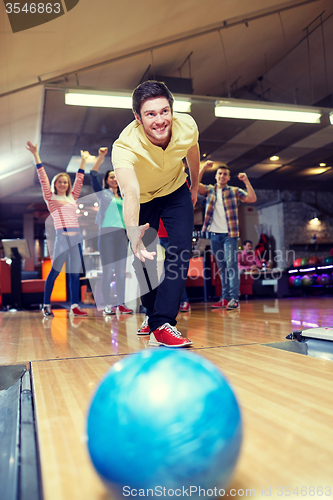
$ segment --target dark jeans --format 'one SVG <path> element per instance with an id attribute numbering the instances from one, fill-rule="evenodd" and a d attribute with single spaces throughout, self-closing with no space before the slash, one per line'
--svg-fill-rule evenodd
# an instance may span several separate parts
<path id="1" fill-rule="evenodd" d="M 170 240 L 166 237 L 160 237 L 159 240 L 161 246 L 166 250 L 168 245 L 168 240 Z M 183 293 L 181 297 L 181 303 L 186 302 L 188 302 L 188 298 L 186 290 L 186 287 L 184 287 Z"/>
<path id="2" fill-rule="evenodd" d="M 110 285 L 113 280 L 116 285 L 117 303 L 112 305 L 120 305 L 124 303 L 125 297 L 125 276 L 127 253 L 127 238 L 125 229 L 117 228 L 108 227 L 100 229 L 98 240 L 98 248 L 100 252 L 102 266 L 103 270 L 102 277 L 102 293 L 104 302 L 104 306 L 111 305 L 110 293 Z M 115 274 L 115 280 L 113 278 Z"/>
<path id="3" fill-rule="evenodd" d="M 181 297 L 185 287 L 191 253 L 194 216 L 191 194 L 186 184 L 185 184 L 174 192 L 168 195 L 156 198 L 140 205 L 140 212 L 139 225 L 150 223 L 150 229 L 145 234 L 142 240 L 150 252 L 158 242 L 157 233 L 161 217 L 168 234 L 169 243 L 165 254 L 164 271 L 164 278 L 156 288 L 157 270 L 156 255 L 153 261 L 147 260 L 143 263 L 136 257 L 133 263 L 141 290 L 150 290 L 141 296 L 142 304 L 146 308 L 151 330 L 154 330 L 166 322 L 173 326 L 177 324 L 176 317 L 179 311 Z"/>

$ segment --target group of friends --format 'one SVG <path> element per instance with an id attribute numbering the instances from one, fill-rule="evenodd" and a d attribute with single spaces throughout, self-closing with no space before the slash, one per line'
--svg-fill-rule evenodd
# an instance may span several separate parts
<path id="1" fill-rule="evenodd" d="M 99 227 L 98 244 L 103 269 L 102 286 L 105 315 L 115 314 L 117 308 L 123 314 L 133 313 L 125 304 L 125 269 L 128 240 L 134 255 L 133 264 L 141 291 L 141 301 L 146 311 L 145 321 L 137 333 L 150 336 L 149 346 L 186 347 L 193 343 L 177 330 L 177 314 L 188 302 L 184 293 L 192 246 L 192 234 L 194 223 L 194 209 L 198 193 L 206 197 L 205 215 L 202 231 L 210 231 L 211 249 L 218 266 L 222 284 L 222 298 L 214 307 L 237 309 L 239 304 L 238 241 L 239 235 L 238 202 L 254 203 L 257 197 L 246 174 L 240 172 L 237 177 L 245 184 L 245 189 L 229 186 L 230 172 L 226 164 L 216 169 L 214 186 L 201 184 L 202 174 L 214 164 L 208 160 L 200 171 L 199 133 L 197 125 L 191 115 L 173 112 L 174 97 L 164 83 L 150 80 L 139 85 L 133 92 L 132 99 L 134 119 L 122 132 L 113 145 L 111 156 L 113 169 L 106 172 L 102 186 L 97 173 L 109 149 L 100 147 L 97 160 L 90 173 L 91 184 L 98 197 L 99 205 L 96 221 Z M 79 275 L 82 258 L 82 236 L 79 226 L 76 203 L 80 195 L 88 152 L 81 151 L 81 164 L 72 187 L 68 173 L 57 174 L 50 184 L 39 155 L 37 146 L 28 141 L 27 148 L 34 156 L 44 198 L 53 219 L 56 235 L 54 246 L 52 268 L 46 280 L 43 309 L 44 316 L 53 316 L 50 300 L 54 282 L 67 258 L 69 263 L 71 315 L 87 316 L 79 305 Z M 158 241 L 165 247 L 163 279 L 158 283 L 156 255 Z M 114 272 L 116 278 L 117 306 L 110 304 L 110 283 Z M 157 236 L 162 225 L 165 232 L 160 241 Z M 190 183 L 184 168 L 184 162 L 188 167 Z"/>

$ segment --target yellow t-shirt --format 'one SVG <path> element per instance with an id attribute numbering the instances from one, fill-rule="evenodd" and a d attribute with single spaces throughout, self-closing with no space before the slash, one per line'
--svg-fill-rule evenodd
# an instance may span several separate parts
<path id="1" fill-rule="evenodd" d="M 178 113 L 173 114 L 172 134 L 170 142 L 165 150 L 151 143 L 145 134 L 142 126 L 135 120 L 128 125 L 123 131 L 113 145 L 112 154 L 112 161 L 114 169 L 121 168 L 127 168 L 134 169 L 140 186 L 140 203 L 145 203 L 157 197 L 168 195 L 176 190 L 186 182 L 186 175 L 183 169 L 182 159 L 186 156 L 188 150 L 198 142 L 198 129 L 194 120 L 190 115 Z"/>

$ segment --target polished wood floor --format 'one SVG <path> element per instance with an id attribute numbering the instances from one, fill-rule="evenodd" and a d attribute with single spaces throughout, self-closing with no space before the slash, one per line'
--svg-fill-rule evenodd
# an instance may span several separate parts
<path id="1" fill-rule="evenodd" d="M 333 361 L 315 358 L 273 348 L 264 344 L 283 342 L 290 331 L 318 326 L 333 326 L 333 298 L 272 299 L 241 302 L 241 311 L 211 310 L 210 305 L 204 303 L 192 304 L 192 311 L 178 315 L 178 329 L 193 341 L 192 350 L 213 361 L 229 379 L 240 402 L 244 424 L 244 439 L 240 458 L 227 495 L 237 499 L 250 497 L 333 498 Z M 88 309 L 88 319 L 69 318 L 66 310 L 55 310 L 55 318 L 43 320 L 39 311 L 0 313 L 0 365 L 29 363 L 33 378 L 39 448 L 41 460 L 44 500 L 106 500 L 110 496 L 90 463 L 85 444 L 86 413 L 91 396 L 98 382 L 107 370 L 123 356 L 148 347 L 148 337 L 137 337 L 136 331 L 143 319 L 142 314 L 105 318 L 95 309 Z"/>

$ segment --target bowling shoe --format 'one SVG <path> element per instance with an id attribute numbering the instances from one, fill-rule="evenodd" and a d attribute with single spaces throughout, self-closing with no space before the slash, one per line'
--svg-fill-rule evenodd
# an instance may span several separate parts
<path id="1" fill-rule="evenodd" d="M 138 335 L 149 335 L 150 331 L 150 329 L 148 323 L 148 319 L 149 319 L 147 315 L 146 315 L 143 322 L 139 328 L 137 332 Z"/>
<path id="2" fill-rule="evenodd" d="M 211 308 L 214 309 L 222 308 L 226 308 L 228 304 L 228 300 L 226 299 L 221 299 L 220 301 L 211 305 Z"/>
<path id="3" fill-rule="evenodd" d="M 75 304 L 71 306 L 70 314 L 73 314 L 75 316 L 86 317 L 88 316 L 86 312 L 81 309 L 77 304 Z"/>
<path id="4" fill-rule="evenodd" d="M 128 308 L 124 305 L 119 305 L 118 307 L 118 311 L 122 314 L 132 314 L 133 312 L 133 310 Z"/>
<path id="5" fill-rule="evenodd" d="M 50 305 L 44 305 L 42 309 L 43 315 L 45 317 L 54 317 L 54 313 L 52 312 L 51 307 Z"/>
<path id="6" fill-rule="evenodd" d="M 103 316 L 117 315 L 116 314 L 117 310 L 117 307 L 116 306 L 110 307 L 112 306 L 105 306 L 104 310 L 103 311 Z"/>
<path id="7" fill-rule="evenodd" d="M 239 309 L 240 305 L 239 306 L 239 301 L 235 300 L 236 299 L 232 299 L 228 302 L 227 306 L 227 310 L 232 310 Z"/>
<path id="8" fill-rule="evenodd" d="M 159 327 L 155 330 L 151 332 L 150 336 L 149 345 L 156 346 L 163 346 L 176 348 L 181 347 L 186 347 L 192 345 L 192 343 L 189 339 L 182 337 L 181 333 L 175 327 L 170 325 L 168 322 Z"/>
<path id="9" fill-rule="evenodd" d="M 191 309 L 189 302 L 182 302 L 180 305 L 179 313 L 180 312 L 189 312 Z"/>

